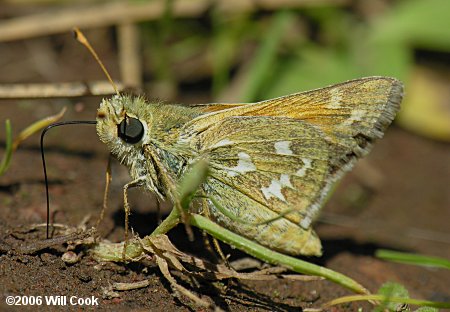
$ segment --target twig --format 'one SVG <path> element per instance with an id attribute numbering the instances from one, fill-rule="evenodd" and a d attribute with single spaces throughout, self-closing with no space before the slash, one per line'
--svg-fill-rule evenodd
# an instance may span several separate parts
<path id="1" fill-rule="evenodd" d="M 60 83 L 18 84 L 0 84 L 0 99 L 48 98 L 62 98 L 88 96 L 102 96 L 116 94 L 110 83 L 106 81 L 99 81 L 95 82 L 82 83 L 80 82 Z M 125 90 L 123 84 L 116 82 L 119 91 Z"/>
<path id="2" fill-rule="evenodd" d="M 113 290 L 122 291 L 132 290 L 142 288 L 144 288 L 150 285 L 150 281 L 148 280 L 143 280 L 141 281 L 129 283 L 123 283 L 117 282 L 112 285 Z"/>
<path id="3" fill-rule="evenodd" d="M 172 288 L 175 292 L 177 291 L 179 292 L 191 300 L 196 304 L 199 306 L 201 306 L 209 308 L 215 308 L 215 305 L 204 300 L 200 298 L 196 295 L 184 287 L 178 284 L 175 279 L 174 279 L 170 273 L 168 264 L 166 260 L 160 257 L 157 257 L 156 259 L 159 268 L 164 277 L 168 280 Z"/>

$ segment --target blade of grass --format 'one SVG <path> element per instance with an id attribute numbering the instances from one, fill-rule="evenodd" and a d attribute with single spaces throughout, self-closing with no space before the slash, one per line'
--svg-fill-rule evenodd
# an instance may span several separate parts
<path id="1" fill-rule="evenodd" d="M 60 112 L 54 115 L 46 117 L 35 122 L 21 131 L 17 138 L 15 139 L 12 148 L 14 152 L 22 141 L 23 141 L 33 134 L 41 130 L 51 124 L 59 120 L 64 114 L 66 110 L 65 106 Z"/>
<path id="2" fill-rule="evenodd" d="M 200 187 L 200 186 L 206 179 L 208 172 L 208 164 L 207 160 L 202 159 L 197 162 L 189 169 L 184 174 L 180 182 L 179 182 L 177 191 L 179 204 L 181 207 L 181 209 L 187 210 L 195 194 Z M 150 236 L 152 236 L 166 233 L 178 224 L 180 223 L 181 219 L 182 211 L 174 207 L 171 212 L 156 229 L 152 232 Z"/>
<path id="3" fill-rule="evenodd" d="M 450 302 L 438 302 L 423 300 L 407 298 L 395 297 L 389 297 L 382 295 L 353 295 L 349 296 L 345 296 L 330 301 L 322 306 L 322 309 L 326 309 L 332 306 L 338 305 L 339 304 L 357 301 L 370 301 L 368 300 L 377 301 L 384 301 L 400 303 L 404 303 L 419 306 L 423 306 L 446 309 L 450 307 Z"/>
<path id="4" fill-rule="evenodd" d="M 450 261 L 446 259 L 415 254 L 394 251 L 382 249 L 378 249 L 375 254 L 376 257 L 385 260 L 402 263 L 410 264 L 427 267 L 442 268 L 450 270 Z"/>
<path id="5" fill-rule="evenodd" d="M 214 97 L 217 97 L 220 93 L 229 83 L 231 70 L 234 63 L 242 48 L 242 44 L 248 39 L 247 36 L 253 32 L 254 24 L 252 24 L 251 14 L 247 13 L 240 14 L 232 17 L 223 14 L 217 6 L 215 9 L 211 11 L 211 15 L 213 26 L 212 53 L 213 70 L 212 85 L 212 93 Z"/>
<path id="6" fill-rule="evenodd" d="M 0 164 L 0 176 L 4 174 L 9 167 L 13 152 L 16 150 L 20 143 L 33 134 L 37 132 L 60 119 L 66 111 L 65 106 L 58 114 L 47 117 L 44 118 L 35 122 L 21 131 L 17 138 L 12 142 L 12 131 L 10 121 L 6 119 L 6 145 L 5 154 Z"/>
<path id="7" fill-rule="evenodd" d="M 214 237 L 259 259 L 272 264 L 282 265 L 298 273 L 308 274 L 323 277 L 357 293 L 364 294 L 370 294 L 370 292 L 357 282 L 350 278 L 342 274 L 323 267 L 282 254 L 269 249 L 224 228 L 212 221 L 204 217 L 197 214 L 190 214 L 188 221 L 191 225 L 198 227 Z M 208 171 L 208 162 L 205 160 L 200 160 L 191 167 L 184 175 L 178 186 L 178 194 L 180 203 L 183 209 L 187 209 L 195 194 L 207 177 Z M 170 215 L 151 235 L 159 232 L 162 227 L 166 232 L 169 228 L 165 226 L 165 222 L 171 226 L 179 221 L 179 213 L 178 209 L 173 209 Z"/>

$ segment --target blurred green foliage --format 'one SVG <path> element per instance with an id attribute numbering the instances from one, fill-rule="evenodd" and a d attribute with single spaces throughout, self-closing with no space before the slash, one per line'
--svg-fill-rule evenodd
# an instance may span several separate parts
<path id="1" fill-rule="evenodd" d="M 397 283 L 391 282 L 385 282 L 379 289 L 377 293 L 384 296 L 386 299 L 378 306 L 373 310 L 374 312 L 389 311 L 395 312 L 396 311 L 412 311 L 407 304 L 402 304 L 394 301 L 390 301 L 390 299 L 397 298 L 405 298 L 405 302 L 411 301 L 413 304 L 421 306 L 417 309 L 413 311 L 418 312 L 436 312 L 440 311 L 437 308 L 426 306 L 429 302 L 418 300 L 413 299 L 409 301 L 409 293 L 407 289 L 402 285 Z M 449 304 L 444 303 L 445 307 Z M 438 303 L 437 306 L 438 306 L 442 303 Z"/>
<path id="2" fill-rule="evenodd" d="M 217 99 L 249 102 L 320 87 L 345 80 L 364 76 L 379 75 L 393 76 L 407 82 L 414 60 L 414 48 L 450 53 L 450 0 L 417 0 L 388 2 L 389 1 L 358 1 L 354 5 L 340 3 L 324 5 L 307 6 L 294 9 L 247 11 L 227 13 L 212 7 L 207 18 L 202 20 L 182 19 L 172 19 L 170 13 L 170 0 L 167 6 L 167 12 L 158 23 L 147 23 L 146 27 L 152 66 L 155 70 L 155 79 L 177 84 L 177 79 L 197 79 L 204 72 L 210 72 L 212 96 Z M 203 53 L 207 51 L 205 68 L 198 68 L 191 73 L 181 72 L 185 67 L 177 65 Z"/>

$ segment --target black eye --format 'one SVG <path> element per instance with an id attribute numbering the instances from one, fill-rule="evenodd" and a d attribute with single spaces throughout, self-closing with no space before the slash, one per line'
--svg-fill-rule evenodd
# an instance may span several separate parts
<path id="1" fill-rule="evenodd" d="M 144 128 L 142 123 L 137 119 L 126 116 L 124 120 L 118 125 L 118 136 L 126 142 L 129 143 L 134 144 L 140 141 L 142 138 L 144 134 Z"/>

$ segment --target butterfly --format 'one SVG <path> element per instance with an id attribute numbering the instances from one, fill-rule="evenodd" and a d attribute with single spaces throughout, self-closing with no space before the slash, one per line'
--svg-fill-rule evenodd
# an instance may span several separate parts
<path id="1" fill-rule="evenodd" d="M 273 250 L 292 255 L 321 255 L 322 251 L 320 240 L 312 228 L 327 195 L 334 183 L 353 167 L 357 159 L 366 155 L 376 139 L 380 139 L 400 108 L 403 92 L 401 81 L 387 77 L 368 77 L 349 81 L 310 91 L 302 92 L 254 103 L 218 103 L 187 106 L 175 104 L 151 103 L 142 98 L 119 94 L 103 100 L 97 112 L 97 132 L 101 141 L 107 145 L 112 153 L 120 162 L 128 167 L 132 180 L 124 188 L 125 196 L 127 188 L 138 186 L 153 192 L 162 199 L 177 200 L 176 188 L 183 174 L 192 164 L 201 159 L 207 159 L 209 166 L 208 175 L 199 192 L 206 198 L 196 211 L 207 216 L 222 226 Z"/>

